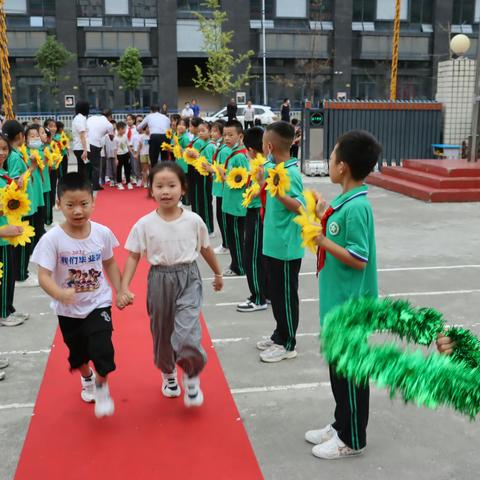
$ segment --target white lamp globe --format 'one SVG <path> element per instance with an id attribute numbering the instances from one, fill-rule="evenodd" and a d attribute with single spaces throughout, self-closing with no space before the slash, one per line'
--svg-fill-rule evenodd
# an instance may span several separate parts
<path id="1" fill-rule="evenodd" d="M 463 34 L 459 34 L 454 36 L 451 40 L 450 45 L 451 50 L 454 54 L 458 56 L 462 56 L 469 50 L 471 43 L 469 37 Z"/>

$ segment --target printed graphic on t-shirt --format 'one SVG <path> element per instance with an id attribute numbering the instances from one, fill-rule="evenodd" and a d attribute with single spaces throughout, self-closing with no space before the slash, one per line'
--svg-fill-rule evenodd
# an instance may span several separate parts
<path id="1" fill-rule="evenodd" d="M 60 254 L 60 260 L 61 264 L 69 267 L 68 269 L 67 276 L 62 285 L 63 288 L 74 288 L 76 293 L 91 292 L 95 291 L 100 287 L 100 283 L 102 272 L 97 270 L 94 268 L 88 268 L 88 264 L 94 264 L 101 260 L 101 251 L 96 252 L 91 252 L 87 253 L 83 252 L 75 252 L 67 254 Z"/>

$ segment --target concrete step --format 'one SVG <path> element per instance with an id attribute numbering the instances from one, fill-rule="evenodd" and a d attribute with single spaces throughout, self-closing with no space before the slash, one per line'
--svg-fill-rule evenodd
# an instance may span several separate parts
<path id="1" fill-rule="evenodd" d="M 424 172 L 447 177 L 480 177 L 480 162 L 469 162 L 460 159 L 458 160 L 404 160 L 402 165 L 406 168 L 423 171 Z"/>

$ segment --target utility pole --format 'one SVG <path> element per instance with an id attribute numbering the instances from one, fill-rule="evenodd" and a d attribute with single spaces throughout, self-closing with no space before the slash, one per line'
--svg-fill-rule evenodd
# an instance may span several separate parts
<path id="1" fill-rule="evenodd" d="M 474 103 L 472 113 L 472 128 L 471 135 L 470 156 L 469 161 L 473 162 L 477 162 L 478 136 L 479 118 L 480 86 L 480 35 L 477 44 L 476 69 L 474 92 Z"/>
<path id="2" fill-rule="evenodd" d="M 390 101 L 396 101 L 397 97 L 397 88 L 398 66 L 399 47 L 400 35 L 401 4 L 401 0 L 396 0 L 394 25 L 393 38 L 392 57 L 391 72 L 390 95 Z"/>
<path id="3" fill-rule="evenodd" d="M 267 87 L 266 66 L 266 39 L 265 16 L 265 0 L 262 0 L 262 13 L 261 11 L 262 18 L 262 36 L 263 50 L 262 54 L 263 58 L 263 104 L 268 105 Z"/>

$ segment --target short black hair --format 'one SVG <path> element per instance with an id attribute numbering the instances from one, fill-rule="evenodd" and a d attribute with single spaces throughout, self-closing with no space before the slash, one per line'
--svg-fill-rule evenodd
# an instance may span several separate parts
<path id="1" fill-rule="evenodd" d="M 223 135 L 224 125 L 225 125 L 224 121 L 215 121 L 212 125 L 212 129 L 214 128 L 218 129 L 221 135 Z"/>
<path id="2" fill-rule="evenodd" d="M 27 138 L 30 131 L 35 130 L 35 131 L 39 132 L 40 126 L 37 124 L 33 124 L 29 126 L 25 129 L 25 138 Z"/>
<path id="3" fill-rule="evenodd" d="M 299 124 L 299 120 L 296 118 L 294 118 L 291 120 L 291 124 L 295 126 Z"/>
<path id="4" fill-rule="evenodd" d="M 260 127 L 253 127 L 246 130 L 244 134 L 243 142 L 246 148 L 250 148 L 254 150 L 254 151 L 258 153 L 262 153 L 263 147 L 263 138 L 264 130 Z"/>
<path id="5" fill-rule="evenodd" d="M 165 161 L 156 164 L 149 172 L 149 193 L 152 197 L 152 187 L 154 179 L 156 174 L 164 170 L 169 170 L 176 174 L 181 184 L 183 190 L 187 193 L 188 189 L 187 177 L 185 173 L 181 167 L 175 162 L 169 161 Z"/>
<path id="6" fill-rule="evenodd" d="M 190 126 L 190 119 L 187 117 L 181 117 L 177 124 L 183 123 L 187 130 Z"/>
<path id="7" fill-rule="evenodd" d="M 276 147 L 284 151 L 289 151 L 293 142 L 295 135 L 295 129 L 293 125 L 287 122 L 283 121 L 277 121 L 267 126 L 267 132 L 272 132 L 278 142 L 276 142 Z"/>
<path id="8" fill-rule="evenodd" d="M 2 128 L 2 132 L 3 134 L 9 142 L 13 141 L 15 137 L 21 133 L 24 133 L 24 128 L 18 121 L 14 120 L 8 120 L 3 124 Z"/>
<path id="9" fill-rule="evenodd" d="M 381 146 L 375 137 L 369 132 L 361 130 L 353 130 L 346 133 L 339 138 L 337 142 L 336 155 L 337 162 L 343 161 L 349 166 L 352 178 L 357 181 L 365 179 L 373 170 L 379 159 L 382 150 Z"/>
<path id="10" fill-rule="evenodd" d="M 218 118 L 215 122 L 215 123 L 220 124 L 222 124 L 224 128 L 226 126 L 227 122 L 227 121 L 221 118 L 219 120 Z"/>
<path id="11" fill-rule="evenodd" d="M 60 121 L 56 121 L 57 131 L 58 132 L 59 130 L 63 130 L 64 128 L 64 123 Z"/>
<path id="12" fill-rule="evenodd" d="M 175 121 L 177 125 L 178 123 L 181 118 L 181 116 L 179 114 L 175 113 L 176 114 L 171 114 L 170 117 L 171 122 Z"/>
<path id="13" fill-rule="evenodd" d="M 137 119 L 136 118 L 134 114 L 129 113 L 129 114 L 126 115 L 127 120 L 129 117 L 133 120 Z"/>
<path id="14" fill-rule="evenodd" d="M 56 125 L 56 122 L 54 118 L 47 118 L 43 123 L 43 127 L 46 128 L 47 128 L 49 123 L 55 123 Z"/>
<path id="15" fill-rule="evenodd" d="M 243 126 L 241 122 L 237 120 L 231 120 L 226 123 L 225 128 L 235 128 L 238 134 L 243 134 Z"/>
<path id="16" fill-rule="evenodd" d="M 76 172 L 70 172 L 65 175 L 59 179 L 57 189 L 57 193 L 59 200 L 67 191 L 83 191 L 87 192 L 93 196 L 93 189 L 92 184 L 88 178 L 84 174 Z"/>
<path id="17" fill-rule="evenodd" d="M 195 117 L 190 119 L 190 125 L 193 127 L 197 128 L 203 123 L 204 123 L 203 119 L 199 117 Z"/>
<path id="18" fill-rule="evenodd" d="M 159 112 L 160 109 L 158 105 L 154 104 L 155 105 L 151 105 L 150 110 L 152 112 Z"/>
<path id="19" fill-rule="evenodd" d="M 116 125 L 117 129 L 126 128 L 127 126 L 125 122 L 121 121 L 117 122 Z"/>
<path id="20" fill-rule="evenodd" d="M 90 106 L 88 101 L 85 101 L 81 100 L 76 103 L 75 110 L 75 114 L 81 114 L 85 116 L 88 116 L 90 111 Z"/>
<path id="21" fill-rule="evenodd" d="M 107 118 L 112 116 L 112 110 L 110 109 L 103 109 L 102 111 L 102 115 L 106 117 L 107 117 Z"/>

